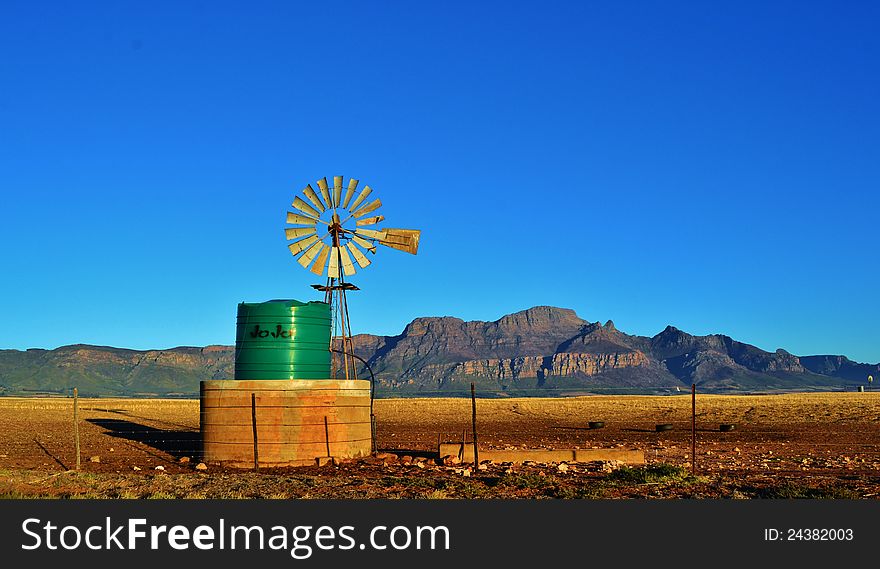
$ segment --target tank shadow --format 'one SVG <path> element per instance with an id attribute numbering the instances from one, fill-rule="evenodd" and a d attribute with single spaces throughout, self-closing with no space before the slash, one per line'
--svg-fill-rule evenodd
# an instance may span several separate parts
<path id="1" fill-rule="evenodd" d="M 130 421 L 118 419 L 102 419 L 94 418 L 86 421 L 109 431 L 111 436 L 141 443 L 177 458 L 186 456 L 191 457 L 201 457 L 201 435 L 198 431 L 186 430 L 173 430 L 159 429 Z"/>

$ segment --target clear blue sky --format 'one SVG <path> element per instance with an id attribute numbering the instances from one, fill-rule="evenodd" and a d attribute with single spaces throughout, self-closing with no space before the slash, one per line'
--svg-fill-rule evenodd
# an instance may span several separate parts
<path id="1" fill-rule="evenodd" d="M 283 237 L 284 214 L 296 190 L 322 176 L 356 176 L 376 189 L 389 226 L 423 229 L 418 257 L 384 249 L 354 281 L 364 290 L 349 299 L 355 331 L 394 334 L 417 315 L 448 315 L 487 321 L 540 303 L 572 308 L 589 321 L 613 319 L 621 330 L 653 336 L 669 323 L 693 333 L 725 333 L 768 350 L 781 347 L 798 354 L 841 353 L 861 361 L 880 362 L 878 230 L 880 187 L 880 6 L 877 2 L 659 2 L 305 2 L 57 2 L 4 2 L 0 10 L 0 242 L 2 253 L 0 348 L 52 347 L 76 342 L 143 348 L 233 342 L 236 303 L 277 298 L 319 299 L 309 286 L 317 280 L 292 260 Z"/>

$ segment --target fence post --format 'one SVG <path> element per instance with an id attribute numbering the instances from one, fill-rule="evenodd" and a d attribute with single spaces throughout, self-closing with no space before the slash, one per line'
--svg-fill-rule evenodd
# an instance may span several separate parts
<path id="1" fill-rule="evenodd" d="M 472 410 L 472 424 L 473 440 L 474 462 L 474 468 L 478 470 L 479 462 L 477 440 L 477 435 L 476 420 L 477 416 L 476 412 L 475 391 L 475 386 L 473 382 L 471 384 Z"/>
<path id="2" fill-rule="evenodd" d="M 462 463 L 464 461 L 465 454 L 466 438 L 466 428 L 464 428 L 462 432 L 462 436 L 460 448 L 458 457 Z"/>
<path id="3" fill-rule="evenodd" d="M 326 452 L 326 456 L 329 457 L 331 456 L 330 449 L 329 433 L 328 420 L 327 416 L 324 416 L 325 436 Z"/>
<path id="4" fill-rule="evenodd" d="M 258 445 L 257 422 L 256 414 L 256 410 L 255 393 L 252 393 L 252 420 L 253 442 L 254 468 L 255 472 L 259 470 Z"/>
<path id="5" fill-rule="evenodd" d="M 73 389 L 73 420 L 75 444 L 76 459 L 75 457 L 76 470 L 79 471 L 81 467 L 80 442 L 80 438 L 78 422 L 78 390 L 75 386 Z"/>
<path id="6" fill-rule="evenodd" d="M 696 403 L 695 399 L 696 387 L 695 382 L 692 386 L 692 452 L 691 454 L 692 474 L 696 476 L 696 424 L 695 420 L 696 414 Z"/>

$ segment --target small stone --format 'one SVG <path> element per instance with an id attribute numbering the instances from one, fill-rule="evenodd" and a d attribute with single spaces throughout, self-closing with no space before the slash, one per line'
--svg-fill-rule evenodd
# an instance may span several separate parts
<path id="1" fill-rule="evenodd" d="M 445 455 L 441 460 L 441 464 L 447 466 L 451 466 L 455 465 L 460 464 L 460 460 L 457 456 L 451 455 Z"/>
<path id="2" fill-rule="evenodd" d="M 480 464 L 478 467 L 479 470 L 484 471 L 488 470 L 488 464 Z"/>
<path id="3" fill-rule="evenodd" d="M 423 462 L 417 462 L 413 464 L 416 467 L 420 469 L 424 469 L 425 467 L 425 463 Z"/>
<path id="4" fill-rule="evenodd" d="M 510 468 L 508 468 L 504 470 L 504 474 L 506 475 L 510 475 L 514 473 L 514 470 Z"/>
<path id="5" fill-rule="evenodd" d="M 316 457 L 316 462 L 317 466 L 322 467 L 328 466 L 333 464 L 333 457 Z"/>
<path id="6" fill-rule="evenodd" d="M 608 461 L 604 461 L 600 463 L 600 471 L 605 473 L 609 473 L 613 472 L 619 468 L 623 465 L 622 461 L 612 460 Z"/>
<path id="7" fill-rule="evenodd" d="M 143 470 L 141 468 L 137 466 L 133 466 L 133 470 L 136 471 L 138 471 Z"/>
<path id="8" fill-rule="evenodd" d="M 207 470 L 208 468 L 206 464 L 202 462 L 199 462 L 195 467 L 196 470 L 203 471 Z"/>
<path id="9" fill-rule="evenodd" d="M 112 446 L 110 449 L 109 447 L 109 452 L 114 452 L 115 450 Z"/>
<path id="10" fill-rule="evenodd" d="M 561 463 L 557 466 L 557 470 L 562 473 L 563 473 L 567 472 L 569 468 L 567 464 L 565 463 Z"/>
<path id="11" fill-rule="evenodd" d="M 95 456 L 91 456 L 89 459 L 90 462 L 95 463 L 100 463 L 100 456 L 96 455 Z"/>
<path id="12" fill-rule="evenodd" d="M 179 459 L 179 463 L 183 464 L 187 464 L 190 462 L 190 458 L 185 456 Z"/>
<path id="13" fill-rule="evenodd" d="M 7 454 L 0 454 L 0 458 L 6 458 L 8 457 Z"/>
<path id="14" fill-rule="evenodd" d="M 155 467 L 155 470 L 160 471 L 164 471 L 165 469 L 165 467 L 161 465 Z"/>
<path id="15" fill-rule="evenodd" d="M 399 459 L 404 464 L 409 464 L 413 461 L 413 457 L 409 455 L 405 455 Z"/>
<path id="16" fill-rule="evenodd" d="M 384 452 L 383 452 L 376 454 L 376 458 L 382 460 L 396 460 L 399 458 L 396 454 Z"/>
<path id="17" fill-rule="evenodd" d="M 462 470 L 461 475 L 465 477 L 470 477 L 471 475 L 471 469 L 469 468 L 467 468 Z"/>
<path id="18" fill-rule="evenodd" d="M 733 452 L 740 453 L 741 451 L 742 450 L 738 447 L 735 447 L 733 450 Z"/>

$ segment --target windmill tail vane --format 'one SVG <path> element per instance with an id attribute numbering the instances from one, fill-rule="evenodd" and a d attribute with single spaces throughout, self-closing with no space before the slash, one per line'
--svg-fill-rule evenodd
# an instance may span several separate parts
<path id="1" fill-rule="evenodd" d="M 369 184 L 358 190 L 359 180 L 350 177 L 346 185 L 343 176 L 334 176 L 332 188 L 326 177 L 316 181 L 317 191 L 309 183 L 294 199 L 291 205 L 295 211 L 287 211 L 286 224 L 293 226 L 285 228 L 286 239 L 291 242 L 287 247 L 302 267 L 317 275 L 327 277 L 326 284 L 312 286 L 324 294 L 333 314 L 333 332 L 329 349 L 334 352 L 333 369 L 334 378 L 342 372 L 345 379 L 357 379 L 346 293 L 359 288 L 346 281 L 346 277 L 355 275 L 357 268 L 364 269 L 372 263 L 366 254 L 375 255 L 380 245 L 415 255 L 418 251 L 420 230 L 378 227 L 385 219 L 384 215 L 364 216 L 376 212 L 383 204 L 374 194 Z M 341 355 L 341 362 L 337 362 L 336 353 Z"/>

